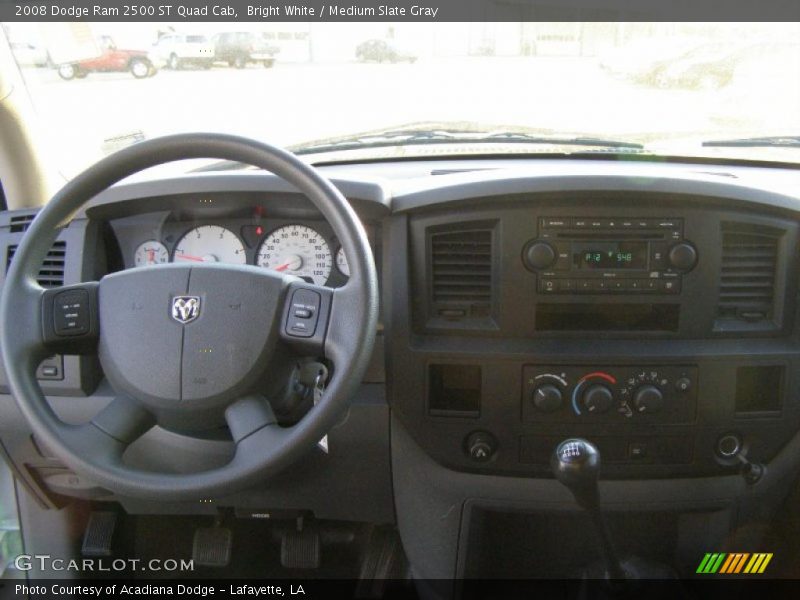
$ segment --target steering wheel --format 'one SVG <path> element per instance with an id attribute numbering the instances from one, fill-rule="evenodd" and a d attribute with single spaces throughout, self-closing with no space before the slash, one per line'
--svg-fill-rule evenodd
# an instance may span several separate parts
<path id="1" fill-rule="evenodd" d="M 230 135 L 197 133 L 176 135 L 144 141 L 106 157 L 69 182 L 38 213 L 16 251 L 0 300 L 0 341 L 9 387 L 37 439 L 69 466 L 117 494 L 151 499 L 180 500 L 222 496 L 263 481 L 285 468 L 307 452 L 338 422 L 354 395 L 370 358 L 377 323 L 378 287 L 374 259 L 362 224 L 342 194 L 322 175 L 290 153 L 263 143 Z M 221 264 L 172 264 L 137 268 L 109 274 L 98 281 L 45 290 L 36 282 L 37 274 L 60 229 L 87 201 L 117 182 L 144 169 L 172 161 L 193 158 L 212 158 L 236 161 L 268 170 L 296 187 L 321 211 L 342 243 L 351 274 L 345 286 L 335 289 L 313 285 L 293 276 L 258 267 Z M 232 458 L 225 466 L 195 473 L 161 473 L 132 468 L 122 460 L 126 448 L 157 423 L 186 423 L 192 431 L 226 424 L 236 447 Z M 116 397 L 89 422 L 77 426 L 59 420 L 44 396 L 34 373 L 40 361 L 56 352 L 67 354 L 96 354 Z M 265 393 L 287 355 L 323 357 L 333 365 L 332 376 L 318 402 L 293 426 L 279 426 Z"/>

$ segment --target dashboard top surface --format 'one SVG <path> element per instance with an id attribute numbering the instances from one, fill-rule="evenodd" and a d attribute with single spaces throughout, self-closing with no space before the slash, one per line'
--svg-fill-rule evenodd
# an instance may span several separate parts
<path id="1" fill-rule="evenodd" d="M 756 164 L 714 165 L 672 162 L 565 159 L 456 159 L 382 162 L 320 166 L 319 171 L 329 178 L 351 202 L 364 220 L 378 220 L 390 214 L 425 209 L 476 198 L 541 192 L 623 190 L 714 197 L 784 211 L 795 211 L 799 209 L 800 171 Z M 76 218 L 86 215 L 101 217 L 118 216 L 165 209 L 164 198 L 192 194 L 235 192 L 268 194 L 270 205 L 315 212 L 307 201 L 303 202 L 295 189 L 275 175 L 251 169 L 234 171 L 170 174 L 144 172 L 120 182 L 95 198 Z M 0 226 L 8 224 L 9 212 L 0 216 Z"/>

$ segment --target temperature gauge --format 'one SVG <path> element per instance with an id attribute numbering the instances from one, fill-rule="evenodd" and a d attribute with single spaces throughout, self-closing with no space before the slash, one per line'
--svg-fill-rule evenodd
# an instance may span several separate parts
<path id="1" fill-rule="evenodd" d="M 151 240 L 143 243 L 138 246 L 134 255 L 134 263 L 137 267 L 150 265 L 161 264 L 169 262 L 169 253 L 166 247 L 160 242 Z"/>

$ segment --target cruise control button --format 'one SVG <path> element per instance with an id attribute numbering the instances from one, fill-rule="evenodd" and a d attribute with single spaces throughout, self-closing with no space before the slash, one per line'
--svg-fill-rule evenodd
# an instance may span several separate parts
<path id="1" fill-rule="evenodd" d="M 70 290 L 56 295 L 53 300 L 53 325 L 55 334 L 61 336 L 74 336 L 87 334 L 89 330 L 89 296 L 87 290 Z"/>
<path id="2" fill-rule="evenodd" d="M 291 336 L 296 337 L 312 337 L 316 329 L 321 302 L 321 298 L 320 294 L 312 290 L 304 289 L 298 289 L 292 294 L 291 306 L 286 325 L 286 333 Z"/>

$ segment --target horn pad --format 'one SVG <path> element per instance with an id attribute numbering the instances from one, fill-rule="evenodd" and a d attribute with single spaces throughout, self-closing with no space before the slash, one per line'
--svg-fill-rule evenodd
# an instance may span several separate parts
<path id="1" fill-rule="evenodd" d="M 246 392 L 262 374 L 272 355 L 289 278 L 274 272 L 249 266 L 223 265 L 180 265 L 176 264 L 132 269 L 109 275 L 101 280 L 98 293 L 100 329 L 99 356 L 104 372 L 113 386 L 152 407 L 171 410 L 209 408 L 222 405 Z"/>

